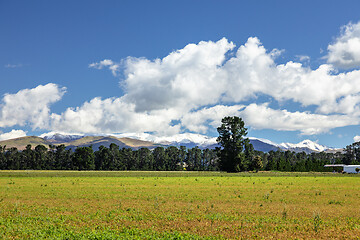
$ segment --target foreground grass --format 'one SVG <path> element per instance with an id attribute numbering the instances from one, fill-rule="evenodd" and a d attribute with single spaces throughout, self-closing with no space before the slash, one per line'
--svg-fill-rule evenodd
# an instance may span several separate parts
<path id="1" fill-rule="evenodd" d="M 360 210 L 358 206 L 360 199 L 360 178 L 356 175 L 346 175 L 326 173 L 277 173 L 271 172 L 252 174 L 248 173 L 234 174 L 203 172 L 90 172 L 31 171 L 0 171 L 0 239 L 178 239 L 261 238 L 287 239 L 291 238 L 322 239 L 336 238 L 343 239 L 357 239 L 360 234 Z"/>

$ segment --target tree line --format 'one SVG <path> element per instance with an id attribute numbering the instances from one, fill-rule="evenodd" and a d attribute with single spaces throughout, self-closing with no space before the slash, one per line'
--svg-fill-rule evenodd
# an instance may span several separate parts
<path id="1" fill-rule="evenodd" d="M 178 147 L 171 146 L 166 148 L 162 147 L 158 147 L 152 150 L 144 147 L 134 151 L 130 148 L 124 148 L 120 149 L 116 144 L 112 144 L 108 147 L 100 146 L 98 150 L 94 151 L 91 147 L 79 147 L 74 150 L 66 149 L 65 145 L 61 145 L 55 146 L 51 145 L 47 148 L 43 145 L 38 145 L 33 150 L 30 144 L 22 152 L 15 148 L 6 149 L 6 146 L 0 146 L 0 169 L 15 170 L 116 170 L 136 170 L 159 171 L 179 171 L 183 170 L 192 171 L 230 171 L 220 159 L 221 156 L 220 149 L 200 149 L 197 147 L 188 149 L 184 146 Z M 256 171 L 260 170 L 295 171 L 299 172 L 314 171 L 332 171 L 332 169 L 322 167 L 326 164 L 342 163 L 343 164 L 360 164 L 360 144 L 356 143 L 347 147 L 345 153 L 315 153 L 307 154 L 303 152 L 299 153 L 287 151 L 271 151 L 267 153 L 254 150 L 253 146 L 246 139 L 245 144 L 245 148 L 238 157 L 235 171 Z"/>
<path id="2" fill-rule="evenodd" d="M 91 146 L 85 147 L 78 147 L 73 151 L 70 149 L 66 149 L 65 145 L 57 145 L 59 146 L 50 145 L 48 149 L 43 145 L 38 145 L 33 150 L 31 145 L 27 145 L 25 149 L 21 151 L 14 147 L 7 149 L 5 147 L 0 146 L 0 169 L 19 170 L 33 169 L 34 170 L 125 170 L 168 171 L 186 170 L 195 171 L 218 171 L 217 156 L 215 151 L 210 149 L 204 149 L 202 150 L 197 147 L 189 149 L 183 146 L 179 148 L 172 146 L 166 148 L 162 147 L 157 147 L 152 150 L 145 148 L 141 148 L 137 150 L 133 150 L 130 148 L 121 148 L 113 143 L 108 147 L 100 146 L 98 150 L 94 151 Z"/>

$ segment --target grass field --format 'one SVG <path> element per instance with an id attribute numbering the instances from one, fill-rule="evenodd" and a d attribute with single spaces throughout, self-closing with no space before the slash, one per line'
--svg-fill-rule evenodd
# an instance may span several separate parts
<path id="1" fill-rule="evenodd" d="M 195 239 L 199 238 L 212 239 L 227 238 L 242 239 L 332 239 L 358 239 L 360 235 L 360 179 L 358 175 L 346 175 L 327 173 L 279 173 L 273 172 L 232 174 L 213 172 L 92 172 L 28 171 L 0 171 L 0 239 L 7 239 Z"/>

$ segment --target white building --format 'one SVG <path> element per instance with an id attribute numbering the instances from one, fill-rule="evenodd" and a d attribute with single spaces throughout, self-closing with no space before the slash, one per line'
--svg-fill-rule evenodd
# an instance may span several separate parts
<path id="1" fill-rule="evenodd" d="M 329 164 L 331 165 L 326 165 L 323 167 L 343 167 L 343 172 L 350 173 L 360 173 L 360 165 L 353 165 L 337 164 Z M 358 170 L 358 171 L 355 170 L 359 169 Z"/>
<path id="2" fill-rule="evenodd" d="M 344 168 L 344 172 L 349 173 L 359 173 L 360 171 L 360 165 L 345 165 Z M 358 169 L 358 171 L 355 170 Z"/>

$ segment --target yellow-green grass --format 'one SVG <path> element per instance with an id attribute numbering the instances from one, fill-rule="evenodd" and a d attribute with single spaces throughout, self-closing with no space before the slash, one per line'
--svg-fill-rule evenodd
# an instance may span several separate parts
<path id="1" fill-rule="evenodd" d="M 134 239 L 192 239 L 196 238 L 279 239 L 357 239 L 360 234 L 360 178 L 356 175 L 304 173 L 249 173 L 235 174 L 204 172 L 71 172 L 49 171 L 0 171 L 0 239 L 7 239 Z"/>

